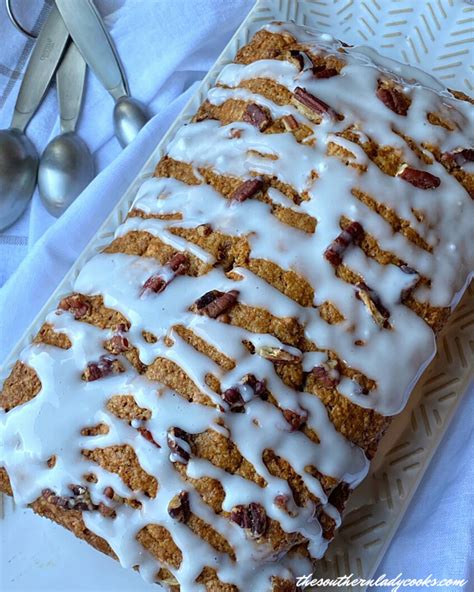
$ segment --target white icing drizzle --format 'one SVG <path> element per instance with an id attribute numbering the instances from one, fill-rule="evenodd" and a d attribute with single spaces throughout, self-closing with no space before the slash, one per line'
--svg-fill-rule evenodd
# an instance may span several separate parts
<path id="1" fill-rule="evenodd" d="M 133 207 L 149 214 L 181 214 L 180 220 L 129 218 L 117 229 L 116 238 L 133 231 L 144 231 L 212 266 L 215 258 L 200 247 L 170 232 L 169 228 L 194 228 L 205 223 L 224 234 L 247 237 L 253 258 L 265 259 L 300 274 L 316 289 L 312 308 L 300 305 L 245 268 L 236 268 L 240 281 L 228 278 L 220 267 L 198 277 L 176 276 L 154 259 L 117 253 L 96 255 L 83 268 L 74 285 L 75 291 L 88 295 L 102 294 L 105 305 L 122 313 L 132 323 L 126 337 L 137 348 L 142 362 L 148 365 L 160 356 L 178 364 L 212 405 L 189 402 L 167 387 L 138 375 L 122 355 L 125 372 L 90 382 L 80 380 L 85 367 L 105 354 L 103 345 L 114 333 L 77 321 L 70 312 L 56 311 L 46 321 L 69 338 L 73 346 L 65 351 L 45 344 L 32 344 L 23 351 L 20 360 L 35 370 L 43 385 L 38 395 L 28 403 L 0 414 L 0 466 L 7 468 L 17 504 L 29 504 L 46 489 L 68 496 L 68 485 L 83 482 L 83 474 L 93 472 L 98 482 L 88 484 L 92 503 L 107 502 L 103 489 L 109 485 L 121 497 L 133 497 L 141 503 L 140 510 L 121 505 L 114 520 L 92 511 L 83 513 L 86 526 L 109 543 L 124 567 L 138 566 L 144 578 L 153 581 L 161 565 L 135 539 L 148 523 L 166 527 L 184 557 L 178 569 L 168 566 L 184 592 L 206 590 L 195 581 L 205 566 L 215 569 L 220 580 L 244 590 L 267 590 L 272 576 L 289 577 L 312 571 L 307 560 L 297 557 L 276 557 L 270 546 L 250 540 L 242 529 L 222 515 L 216 515 L 174 468 L 179 458 L 167 445 L 168 430 L 178 428 L 195 435 L 209 429 L 230 438 L 267 484 L 263 487 L 192 456 L 187 465 L 187 476 L 217 478 L 225 493 L 223 510 L 228 513 L 237 505 L 262 504 L 268 517 L 279 522 L 284 531 L 307 537 L 312 558 L 322 557 L 327 546 L 312 503 L 298 508 L 287 482 L 270 474 L 261 456 L 267 448 L 288 462 L 338 525 L 341 520 L 318 479 L 305 470 L 309 466 L 354 488 L 368 472 L 368 462 L 362 450 L 345 439 L 334 427 L 323 404 L 316 395 L 294 391 L 282 382 L 269 359 L 249 352 L 242 342 L 281 349 L 301 358 L 305 373 L 328 362 L 328 350 L 335 351 L 343 362 L 375 381 L 376 389 L 362 395 L 358 384 L 344 376 L 336 388 L 357 405 L 388 415 L 401 411 L 416 379 L 435 353 L 434 335 L 428 325 L 399 300 L 422 274 L 431 280 L 430 287 L 417 290 L 415 297 L 434 306 L 453 306 L 474 266 L 474 252 L 471 239 L 474 204 L 460 184 L 435 162 L 428 169 L 442 180 L 439 188 L 427 191 L 382 173 L 358 146 L 336 134 L 353 124 L 379 144 L 401 148 L 412 167 L 428 170 L 393 131 L 394 126 L 414 139 L 438 145 L 442 152 L 468 146 L 473 137 L 469 107 L 448 97 L 435 80 L 425 74 L 382 57 L 368 48 L 356 47 L 337 55 L 347 63 L 339 75 L 324 80 L 314 78 L 310 69 L 299 72 L 291 62 L 271 60 L 225 66 L 207 99 L 216 106 L 234 98 L 265 106 L 273 118 L 290 115 L 313 130 L 314 143 L 298 143 L 291 133 L 264 134 L 248 123 L 236 122 L 226 126 L 211 120 L 183 126 L 169 146 L 168 156 L 191 164 L 198 179 L 198 167 L 210 167 L 218 173 L 247 179 L 259 174 L 272 175 L 310 198 L 296 205 L 277 189 L 267 191 L 272 203 L 316 218 L 317 228 L 312 234 L 290 227 L 273 216 L 271 206 L 258 200 L 233 203 L 204 183 L 192 187 L 173 179 L 145 179 Z M 307 336 L 321 351 L 303 353 L 270 335 L 258 334 L 190 312 L 190 305 L 209 290 L 231 291 L 239 290 L 239 303 L 267 309 L 274 317 L 297 317 Z M 389 315 L 390 328 L 380 329 L 351 285 L 338 278 L 323 253 L 340 233 L 341 216 L 361 222 L 366 232 L 418 273 L 409 275 L 394 265 L 381 265 L 357 248 L 348 248 L 343 262 L 375 290 Z M 81 456 L 81 450 L 128 444 L 134 449 L 141 467 L 158 481 L 158 493 L 153 499 L 138 491 L 131 492 L 121 479 Z M 301 86 L 344 115 L 343 122 L 324 117 L 318 126 L 308 121 L 291 105 L 282 106 L 237 85 L 243 81 L 259 77 L 270 78 L 291 91 Z M 188 492 L 191 511 L 224 537 L 234 550 L 236 561 L 212 547 L 168 514 L 169 502 L 181 491 Z M 414 245 L 350 193 L 354 186 L 375 197 L 409 223 L 429 244 L 431 252 Z M 394 113 L 375 97 L 381 70 L 394 73 L 412 101 L 406 118 Z M 138 405 L 151 411 L 149 421 L 120 422 L 105 408 L 110 396 L 132 394 Z M 341 44 L 329 36 L 291 25 L 269 25 L 268 31 L 289 32 L 317 52 L 336 53 Z M 227 371 L 183 340 L 173 328 L 182 324 L 235 362 L 235 368 Z M 246 407 L 243 413 L 230 412 L 205 379 L 211 373 L 220 381 L 222 392 L 238 385 Z M 317 444 L 299 430 L 291 431 L 281 409 L 308 414 L 306 423 L 319 437 Z M 250 374 L 265 382 L 280 408 L 255 396 L 241 380 Z M 368 168 L 362 173 L 325 154 L 330 141 L 353 153 L 355 163 Z M 451 133 L 426 121 L 427 112 L 446 112 L 460 127 Z M 329 300 L 345 316 L 342 322 L 330 325 L 321 318 L 317 307 Z M 171 281 L 160 294 L 142 294 L 143 283 L 155 273 Z M 107 423 L 109 432 L 95 437 L 81 436 L 81 427 Z M 289 514 L 275 503 L 276 496 L 287 496 Z M 156 444 L 142 437 L 138 430 L 145 425 Z M 142 331 L 153 332 L 158 341 L 148 344 Z M 56 465 L 49 469 L 45 462 L 56 454 Z M 413 211 L 421 211 L 425 217 L 419 222 Z M 254 152 L 273 156 L 265 159 Z"/>

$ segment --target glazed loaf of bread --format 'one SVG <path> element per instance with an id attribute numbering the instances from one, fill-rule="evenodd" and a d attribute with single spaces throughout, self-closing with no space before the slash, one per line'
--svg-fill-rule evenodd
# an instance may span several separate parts
<path id="1" fill-rule="evenodd" d="M 442 328 L 474 270 L 473 222 L 474 218 L 473 108 L 469 97 L 446 89 L 423 72 L 388 60 L 366 48 L 349 46 L 321 33 L 277 22 L 262 28 L 222 71 L 191 123 L 179 129 L 152 177 L 143 182 L 129 215 L 105 250 L 88 261 L 75 281 L 74 292 L 63 297 L 6 378 L 0 397 L 0 489 L 71 530 L 76 535 L 169 590 L 185 592 L 286 592 L 294 589 L 296 577 L 313 571 L 312 562 L 322 557 L 339 523 L 348 493 L 361 482 L 391 417 L 403 408 L 415 382 L 435 352 L 435 334 Z"/>

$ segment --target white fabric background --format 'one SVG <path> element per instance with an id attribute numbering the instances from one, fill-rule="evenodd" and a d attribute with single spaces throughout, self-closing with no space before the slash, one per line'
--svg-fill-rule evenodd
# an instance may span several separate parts
<path id="1" fill-rule="evenodd" d="M 0 290 L 0 361 L 4 358 L 110 211 L 123 191 L 135 176 L 151 151 L 183 106 L 253 4 L 251 0 L 96 0 L 111 32 L 126 70 L 133 96 L 142 101 L 154 116 L 133 144 L 122 151 L 112 132 L 112 101 L 92 75 L 88 74 L 83 111 L 78 130 L 94 153 L 98 176 L 61 218 L 57 221 L 45 211 L 36 192 L 28 210 L 16 224 L 0 235 L 0 285 L 17 269 Z M 472 462 L 473 450 L 474 387 L 461 404 L 440 449 L 433 460 L 378 572 L 394 577 L 401 572 L 407 577 L 445 577 L 474 579 L 472 565 L 474 532 L 472 519 L 474 470 Z M 0 75 L 10 77 L 10 88 L 5 92 L 5 81 L 0 79 L 0 128 L 8 126 L 18 90 L 18 81 L 13 85 L 20 51 L 27 55 L 30 48 L 7 20 L 2 1 L 0 8 Z M 52 88 L 27 131 L 40 150 L 58 131 L 56 94 Z M 34 24 L 42 4 L 27 0 L 13 0 L 24 23 Z"/>

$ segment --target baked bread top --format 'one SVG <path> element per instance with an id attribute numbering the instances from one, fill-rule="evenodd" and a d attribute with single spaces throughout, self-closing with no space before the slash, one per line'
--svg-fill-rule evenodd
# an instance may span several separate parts
<path id="1" fill-rule="evenodd" d="M 0 433 L 5 443 L 0 458 L 18 503 L 33 504 L 43 514 L 48 505 L 78 518 L 125 566 L 138 567 L 143 576 L 182 590 L 288 590 L 297 575 L 311 572 L 311 558 L 321 558 L 338 524 L 348 492 L 362 480 L 391 415 L 402 410 L 415 381 L 435 353 L 434 335 L 443 326 L 473 270 L 474 170 L 472 106 L 465 96 L 447 90 L 421 71 L 390 61 L 365 48 L 352 48 L 324 34 L 288 24 L 273 24 L 261 29 L 222 72 L 192 122 L 179 130 L 152 177 L 143 183 L 127 220 L 120 225 L 111 244 L 82 268 L 73 290 L 47 318 L 35 342 L 25 349 L 1 393 Z"/>

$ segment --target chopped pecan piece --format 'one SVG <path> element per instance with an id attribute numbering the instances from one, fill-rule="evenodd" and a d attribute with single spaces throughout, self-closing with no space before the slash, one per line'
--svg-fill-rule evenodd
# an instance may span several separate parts
<path id="1" fill-rule="evenodd" d="M 337 116 L 336 112 L 326 103 L 320 99 L 308 92 L 303 88 L 297 87 L 294 92 L 292 99 L 293 104 L 307 117 L 316 123 L 319 123 L 322 117 L 326 115 L 332 118 L 336 118 Z"/>
<path id="2" fill-rule="evenodd" d="M 405 164 L 403 164 L 398 171 L 397 175 L 414 186 L 424 190 L 437 188 L 440 185 L 441 181 L 438 177 L 426 171 L 415 169 Z"/>
<path id="3" fill-rule="evenodd" d="M 317 384 L 325 388 L 335 388 L 339 384 L 340 380 L 340 373 L 338 368 L 338 364 L 337 360 L 329 360 L 319 366 L 314 367 L 311 372 L 315 379 Z"/>
<path id="4" fill-rule="evenodd" d="M 168 260 L 167 265 L 176 275 L 184 275 L 188 269 L 189 265 L 189 259 L 187 255 L 180 252 L 176 253 Z"/>
<path id="5" fill-rule="evenodd" d="M 363 235 L 363 229 L 360 223 L 357 222 L 353 222 L 348 225 L 328 247 L 325 251 L 324 256 L 332 265 L 337 266 L 341 264 L 343 256 L 348 247 L 353 243 L 357 243 Z"/>
<path id="6" fill-rule="evenodd" d="M 446 152 L 442 154 L 441 159 L 444 163 L 454 167 L 461 167 L 467 162 L 474 162 L 474 148 L 467 148 L 455 150 L 451 152 Z"/>
<path id="7" fill-rule="evenodd" d="M 162 274 L 155 274 L 149 277 L 142 286 L 141 295 L 148 291 L 156 293 L 161 293 L 177 276 L 185 274 L 189 265 L 189 260 L 186 254 L 180 253 L 176 253 L 168 261 Z"/>
<path id="8" fill-rule="evenodd" d="M 225 390 L 221 395 L 224 401 L 229 405 L 230 411 L 242 411 L 246 403 L 250 401 L 255 396 L 262 398 L 266 398 L 267 394 L 266 383 L 264 380 L 257 380 L 254 375 L 247 375 L 242 382 L 242 384 L 237 385 Z"/>
<path id="9" fill-rule="evenodd" d="M 120 334 L 116 334 L 104 343 L 105 349 L 111 353 L 116 355 L 130 350 L 131 348 L 130 344 L 127 338 Z"/>
<path id="10" fill-rule="evenodd" d="M 247 105 L 243 115 L 243 121 L 249 123 L 263 132 L 271 123 L 271 118 L 266 110 L 256 104 L 252 103 Z"/>
<path id="11" fill-rule="evenodd" d="M 207 223 L 199 225 L 196 229 L 197 231 L 200 236 L 209 236 L 213 231 L 211 224 Z"/>
<path id="12" fill-rule="evenodd" d="M 242 202 L 250 198 L 252 198 L 259 192 L 263 189 L 263 181 L 259 177 L 251 179 L 245 181 L 238 186 L 234 192 L 229 196 L 232 201 Z"/>
<path id="13" fill-rule="evenodd" d="M 112 519 L 116 517 L 116 511 L 102 502 L 99 502 L 97 509 L 101 515 L 107 518 L 112 518 Z"/>
<path id="14" fill-rule="evenodd" d="M 291 132 L 294 131 L 299 128 L 299 125 L 297 121 L 293 115 L 286 115 L 281 118 L 281 119 L 284 126 L 286 130 Z"/>
<path id="15" fill-rule="evenodd" d="M 173 498 L 170 502 L 168 506 L 168 512 L 171 517 L 176 520 L 180 522 L 186 522 L 190 516 L 190 512 L 189 495 L 187 491 L 182 491 Z"/>
<path id="16" fill-rule="evenodd" d="M 124 368 L 117 359 L 102 355 L 98 362 L 92 362 L 88 364 L 82 376 L 82 380 L 89 382 L 97 380 L 114 373 L 119 373 L 124 372 Z"/>
<path id="17" fill-rule="evenodd" d="M 409 266 L 405 264 L 403 264 L 400 266 L 400 270 L 405 273 L 409 275 L 417 274 L 417 271 Z"/>
<path id="18" fill-rule="evenodd" d="M 142 336 L 144 340 L 148 343 L 156 343 L 158 340 L 158 338 L 152 333 L 148 331 L 144 330 L 142 332 Z"/>
<path id="19" fill-rule="evenodd" d="M 73 494 L 72 496 L 60 496 L 55 494 L 55 492 L 49 489 L 44 489 L 42 492 L 42 496 L 50 503 L 64 509 L 67 509 L 83 511 L 92 511 L 98 509 L 98 507 L 92 503 L 88 489 L 80 485 L 69 485 L 69 488 Z"/>
<path id="20" fill-rule="evenodd" d="M 63 506 L 59 503 L 60 506 L 69 509 L 72 509 L 80 511 L 92 511 L 96 509 L 97 509 L 93 504 L 89 504 L 85 502 L 77 501 L 79 502 L 71 502 L 67 501 L 67 505 Z"/>
<path id="21" fill-rule="evenodd" d="M 239 411 L 243 409 L 245 403 L 243 398 L 240 392 L 239 387 L 232 387 L 225 390 L 221 395 L 223 400 L 228 404 L 231 411 Z"/>
<path id="22" fill-rule="evenodd" d="M 400 91 L 395 88 L 386 86 L 379 86 L 376 92 L 377 97 L 391 110 L 395 113 L 402 116 L 406 116 L 410 105 L 409 99 Z"/>
<path id="23" fill-rule="evenodd" d="M 143 285 L 141 293 L 142 294 L 147 291 L 151 291 L 155 293 L 161 293 L 165 288 L 167 284 L 166 280 L 160 275 L 152 275 L 147 279 Z"/>
<path id="24" fill-rule="evenodd" d="M 230 515 L 230 520 L 235 523 L 240 527 L 246 530 L 252 538 L 259 538 L 265 533 L 267 526 L 267 517 L 264 509 L 262 505 L 258 503 L 253 502 L 248 505 L 238 505 L 233 508 Z"/>
<path id="25" fill-rule="evenodd" d="M 334 68 L 329 68 L 325 65 L 322 65 L 318 66 L 314 66 L 312 69 L 313 75 L 318 79 L 324 79 L 332 77 L 338 75 L 338 71 Z"/>
<path id="26" fill-rule="evenodd" d="M 229 132 L 229 137 L 234 138 L 240 138 L 242 135 L 242 130 L 231 128 Z"/>
<path id="27" fill-rule="evenodd" d="M 312 69 L 313 67 L 313 62 L 309 56 L 305 52 L 297 50 L 290 50 L 287 55 L 288 55 L 288 61 L 294 65 L 301 72 L 305 70 Z"/>
<path id="28" fill-rule="evenodd" d="M 195 302 L 196 307 L 200 314 L 206 315 L 211 318 L 216 318 L 223 313 L 227 311 L 236 304 L 239 293 L 237 290 L 232 290 L 228 292 L 222 292 L 215 290 L 206 293 Z"/>
<path id="29" fill-rule="evenodd" d="M 285 512 L 291 516 L 295 516 L 296 514 L 294 507 L 294 503 L 292 499 L 289 495 L 285 494 L 277 494 L 274 499 L 274 503 L 277 507 Z"/>
<path id="30" fill-rule="evenodd" d="M 75 496 L 83 496 L 87 493 L 87 488 L 81 485 L 80 485 L 73 484 L 69 485 L 69 488 Z"/>
<path id="31" fill-rule="evenodd" d="M 308 416 L 307 412 L 303 409 L 301 414 L 290 409 L 284 409 L 283 412 L 285 419 L 291 426 L 291 431 L 295 431 L 298 430 L 306 423 Z"/>
<path id="32" fill-rule="evenodd" d="M 285 362 L 286 363 L 299 363 L 301 360 L 301 355 L 295 355 L 281 348 L 270 346 L 260 346 L 256 351 L 260 356 L 270 361 L 277 363 Z"/>
<path id="33" fill-rule="evenodd" d="M 89 303 L 85 297 L 80 294 L 73 294 L 66 297 L 61 300 L 58 305 L 59 309 L 71 312 L 76 320 L 78 320 L 82 318 L 88 314 L 91 308 Z"/>
<path id="34" fill-rule="evenodd" d="M 70 504 L 71 498 L 64 496 L 59 496 L 55 494 L 52 490 L 48 489 L 43 489 L 42 495 L 46 500 L 47 502 L 64 509 L 75 509 L 72 503 Z M 82 508 L 77 508 L 80 509 Z"/>
<path id="35" fill-rule="evenodd" d="M 363 282 L 356 283 L 356 297 L 360 299 L 365 305 L 379 327 L 387 329 L 391 327 L 389 322 L 390 312 L 385 308 L 376 292 L 370 288 Z"/>
<path id="36" fill-rule="evenodd" d="M 155 445 L 157 448 L 161 448 L 161 447 L 154 439 L 152 434 L 149 430 L 142 426 L 141 426 L 137 428 L 137 430 L 140 434 L 143 437 L 148 441 Z"/>
<path id="37" fill-rule="evenodd" d="M 212 290 L 208 292 L 207 292 L 202 296 L 195 302 L 196 307 L 198 310 L 203 309 L 221 295 L 224 293 L 216 290 Z"/>
<path id="38" fill-rule="evenodd" d="M 103 493 L 107 498 L 112 500 L 114 498 L 115 494 L 115 492 L 113 488 L 109 486 L 108 486 L 104 488 Z"/>
<path id="39" fill-rule="evenodd" d="M 104 496 L 110 500 L 118 504 L 125 504 L 131 506 L 129 507 L 137 508 L 141 506 L 140 502 L 137 502 L 137 500 L 125 498 L 116 493 L 112 487 L 106 486 L 103 491 Z M 105 509 L 105 515 L 110 515 L 112 511 L 112 508 L 110 508 L 104 504 L 103 512 Z M 100 507 L 98 511 L 101 511 Z"/>
<path id="40" fill-rule="evenodd" d="M 250 374 L 245 377 L 244 381 L 244 385 L 249 385 L 253 390 L 256 396 L 265 399 L 268 397 L 268 391 L 266 385 L 266 380 L 259 380 L 252 374 Z"/>
<path id="41" fill-rule="evenodd" d="M 287 509 L 287 505 L 289 501 L 289 496 L 288 496 L 284 494 L 279 494 L 274 498 L 274 502 L 277 507 L 286 511 L 288 511 Z"/>
<path id="42" fill-rule="evenodd" d="M 191 448 L 187 440 L 188 434 L 180 428 L 175 427 L 168 430 L 167 440 L 168 446 L 171 450 L 170 459 L 173 462 L 177 462 L 183 464 L 187 464 L 190 458 L 191 452 Z"/>

